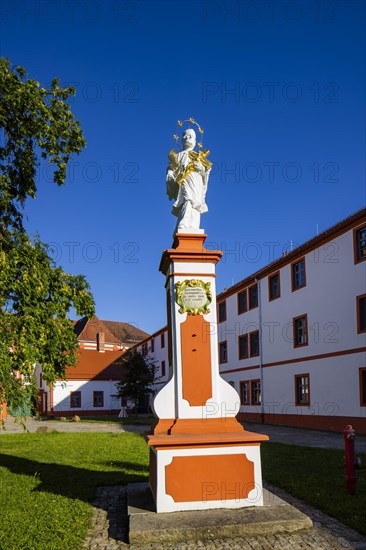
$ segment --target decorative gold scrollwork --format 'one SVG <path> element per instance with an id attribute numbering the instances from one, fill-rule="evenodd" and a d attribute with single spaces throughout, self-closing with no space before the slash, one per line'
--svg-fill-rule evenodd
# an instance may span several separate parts
<path id="1" fill-rule="evenodd" d="M 210 313 L 209 306 L 212 300 L 211 282 L 206 283 L 201 280 L 191 279 L 176 283 L 176 303 L 180 306 L 179 313 L 186 313 L 189 315 L 201 315 Z"/>

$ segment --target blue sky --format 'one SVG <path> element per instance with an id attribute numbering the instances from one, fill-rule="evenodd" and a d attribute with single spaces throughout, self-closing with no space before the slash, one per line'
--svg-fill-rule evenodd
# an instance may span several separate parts
<path id="1" fill-rule="evenodd" d="M 38 199 L 26 203 L 27 229 L 53 245 L 53 256 L 68 272 L 85 274 L 91 286 L 99 318 L 130 322 L 151 333 L 166 323 L 164 279 L 158 270 L 162 250 L 171 247 L 175 222 L 165 190 L 165 170 L 178 119 L 193 117 L 204 127 L 204 146 L 210 149 L 213 166 L 207 197 L 209 212 L 200 219 L 210 245 L 224 249 L 224 258 L 217 267 L 218 292 L 246 277 L 282 254 L 293 243 L 300 244 L 365 205 L 365 4 L 362 0 L 332 1 L 182 1 L 49 0 L 8 1 L 1 3 L 1 55 L 28 69 L 29 76 L 45 84 L 57 75 L 65 85 L 73 83 L 78 91 L 71 104 L 88 140 L 86 150 L 69 165 L 67 186 L 56 188 L 45 168 L 40 169 Z"/>

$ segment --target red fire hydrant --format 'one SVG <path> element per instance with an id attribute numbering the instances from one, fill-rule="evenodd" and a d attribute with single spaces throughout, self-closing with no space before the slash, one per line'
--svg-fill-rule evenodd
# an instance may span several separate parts
<path id="1" fill-rule="evenodd" d="M 360 466 L 360 459 L 355 456 L 355 432 L 351 425 L 347 425 L 343 432 L 344 436 L 346 457 L 346 491 L 351 494 L 355 494 L 356 492 L 357 479 L 356 476 L 356 468 Z"/>

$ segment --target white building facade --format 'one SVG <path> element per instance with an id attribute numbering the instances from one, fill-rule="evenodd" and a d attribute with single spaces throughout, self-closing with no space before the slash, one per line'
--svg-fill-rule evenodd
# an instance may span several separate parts
<path id="1" fill-rule="evenodd" d="M 218 330 L 220 370 L 221 376 L 235 387 L 240 397 L 240 420 L 341 431 L 349 423 L 360 433 L 366 434 L 366 210 L 363 209 L 218 295 L 218 323 L 212 330 Z M 158 368 L 156 390 L 169 379 L 168 331 L 165 327 L 139 345 L 138 349 L 155 361 Z"/>
<path id="2" fill-rule="evenodd" d="M 154 363 L 155 367 L 155 383 L 153 387 L 154 395 L 167 383 L 171 375 L 171 361 L 169 358 L 169 336 L 167 327 L 162 328 L 138 344 L 136 348 L 142 355 L 144 357 Z"/>
<path id="3" fill-rule="evenodd" d="M 57 417 L 64 416 L 98 416 L 119 414 L 122 408 L 132 404 L 128 400 L 115 396 L 118 392 L 118 383 L 123 379 L 123 356 L 132 343 L 143 339 L 148 334 L 124 322 L 103 321 L 96 317 L 89 319 L 85 317 L 74 323 L 74 328 L 79 342 L 78 361 L 74 367 L 67 367 L 65 380 L 59 380 L 50 386 L 43 380 L 41 367 L 37 367 L 36 374 L 39 401 L 38 408 L 40 414 L 45 415 L 51 414 Z"/>

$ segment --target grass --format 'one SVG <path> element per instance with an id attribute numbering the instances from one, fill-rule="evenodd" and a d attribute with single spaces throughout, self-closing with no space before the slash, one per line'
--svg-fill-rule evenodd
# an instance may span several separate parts
<path id="1" fill-rule="evenodd" d="M 81 547 L 91 520 L 92 510 L 90 503 L 93 499 L 98 486 L 125 484 L 129 482 L 146 481 L 148 473 L 148 453 L 147 446 L 143 438 L 137 434 L 123 432 L 114 434 L 110 433 L 84 433 L 16 434 L 0 435 L 0 547 L 9 550 L 77 550 Z"/>
<path id="2" fill-rule="evenodd" d="M 266 482 L 283 489 L 295 497 L 309 504 L 355 529 L 366 536 L 366 454 L 357 453 L 360 457 L 363 465 L 357 472 L 357 491 L 355 495 L 347 494 L 345 488 L 345 453 L 341 450 L 321 449 L 273 443 L 265 443 L 261 447 L 263 477 Z"/>
<path id="3" fill-rule="evenodd" d="M 148 474 L 148 448 L 141 435 L 130 433 L 55 433 L 46 434 L 0 434 L 0 547 L 9 550 L 80 550 L 91 520 L 92 510 L 91 504 L 98 486 L 125 484 L 129 482 L 146 481 Z M 291 494 L 325 512 L 366 535 L 366 473 L 365 466 L 358 471 L 358 489 L 356 495 L 346 495 L 344 479 L 344 451 L 317 449 L 265 442 L 262 446 L 263 477 L 269 483 L 282 488 Z M 360 455 L 364 465 L 366 461 L 366 454 Z"/>

